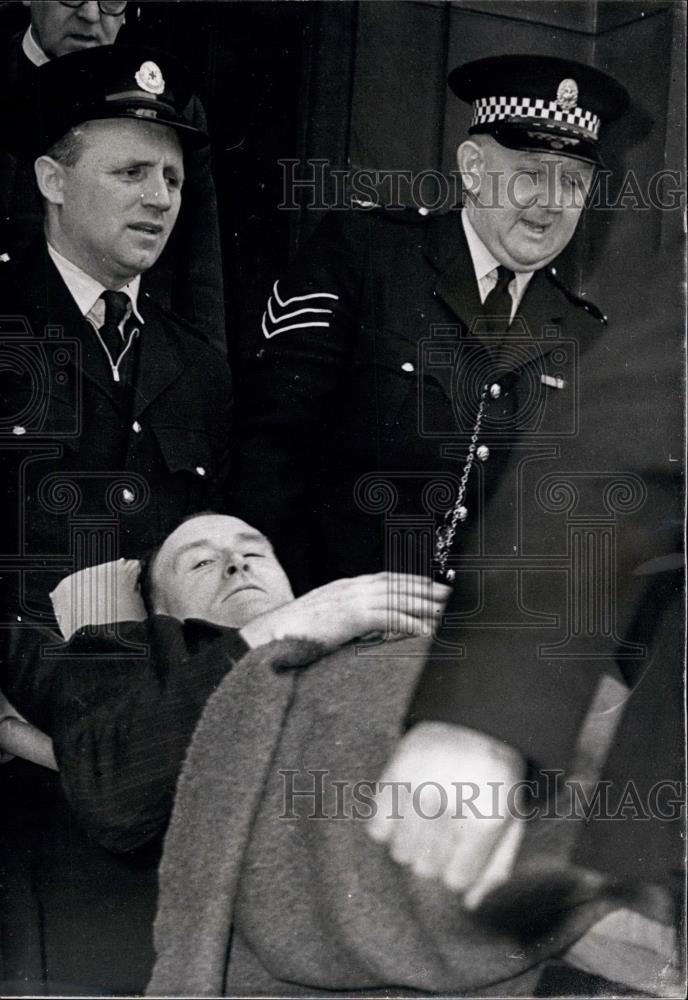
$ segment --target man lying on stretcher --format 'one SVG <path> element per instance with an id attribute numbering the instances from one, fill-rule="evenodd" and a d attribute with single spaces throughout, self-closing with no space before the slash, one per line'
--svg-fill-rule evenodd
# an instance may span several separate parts
<path id="1" fill-rule="evenodd" d="M 233 665 L 250 649 L 289 635 L 309 639 L 322 655 L 372 632 L 389 636 L 430 635 L 448 594 L 448 588 L 418 576 L 384 573 L 334 581 L 296 599 L 268 540 L 240 519 L 206 513 L 183 522 L 145 564 L 141 576 L 141 595 L 151 617 L 99 628 L 82 628 L 66 642 L 50 629 L 16 628 L 2 633 L 0 685 L 4 698 L 0 724 L 0 751 L 23 754 L 44 765 L 59 767 L 65 792 L 82 825 L 102 845 L 114 851 L 132 850 L 160 832 L 169 817 L 177 775 L 187 746 L 206 701 Z M 134 607 L 125 618 L 144 618 L 143 608 Z M 27 729 L 25 719 L 42 732 Z"/>
<path id="2" fill-rule="evenodd" d="M 24 717 L 49 735 L 37 734 L 38 753 L 54 751 L 64 789 L 79 823 L 110 851 L 127 852 L 147 843 L 165 829 L 172 810 L 178 774 L 205 703 L 249 650 L 292 635 L 313 642 L 306 663 L 368 634 L 430 636 L 449 590 L 420 577 L 383 574 L 336 581 L 294 600 L 289 583 L 266 539 L 242 521 L 218 515 L 199 515 L 179 526 L 142 570 L 143 603 L 115 627 L 80 628 L 67 643 L 48 630 L 9 630 L 3 638 L 0 686 Z M 331 762 L 316 740 L 330 733 L 326 749 L 334 761 L 347 752 L 364 776 L 379 776 L 360 761 L 391 759 L 379 784 L 407 785 L 403 753 L 421 746 L 427 770 L 418 790 L 432 794 L 438 783 L 509 788 L 521 777 L 519 756 L 503 742 L 464 727 L 419 723 L 399 743 L 406 707 L 425 659 L 423 642 L 396 643 L 392 657 L 356 656 L 356 646 L 333 665 L 325 658 L 306 673 L 295 710 L 317 689 L 327 725 L 300 734 L 304 745 L 320 764 Z M 478 923 L 474 941 L 470 914 L 492 889 L 509 878 L 524 827 L 499 814 L 499 821 L 423 822 L 437 811 L 420 796 L 417 812 L 400 819 L 381 793 L 366 832 L 387 844 L 391 856 L 413 874 L 440 879 L 452 892 L 429 890 L 427 906 L 450 907 L 452 918 L 438 923 L 463 939 L 462 949 L 449 949 L 462 963 L 467 948 L 492 949 L 486 968 L 507 978 L 570 945 L 590 923 L 612 906 L 600 898 L 596 880 L 589 893 L 589 911 L 570 925 L 562 918 L 542 955 L 540 939 L 518 952 L 519 968 L 496 970 L 499 955 L 511 966 L 516 955 Z M 209 765 L 220 759 L 237 797 L 251 776 L 236 770 L 237 741 L 249 738 L 255 704 L 231 707 L 242 733 L 222 733 L 227 753 L 215 739 Z M 382 871 L 392 887 L 405 878 L 370 845 L 365 851 L 357 840 L 356 864 L 373 864 L 373 878 L 363 879 L 381 906 L 390 900 L 380 880 Z M 439 961 L 428 970 L 434 983 L 450 982 L 466 995 L 473 973 L 470 961 L 460 977 L 450 962 Z M 436 766 L 438 729 L 451 729 L 457 749 L 450 772 Z M 213 803 L 204 793 L 190 811 L 217 809 L 224 832 L 238 824 L 233 802 Z M 157 987 L 165 981 L 167 952 L 184 954 L 175 935 L 160 936 Z M 355 837 L 357 824 L 316 824 L 319 834 Z M 422 942 L 427 926 L 416 912 L 418 884 L 413 883 L 411 926 Z M 668 968 L 671 963 L 671 927 L 666 927 L 667 943 L 657 954 Z M 0 727 L 14 737 L 23 722 L 7 719 Z M 196 886 L 182 871 L 181 888 L 193 897 Z M 183 812 L 178 805 L 172 845 L 176 846 Z M 286 830 L 277 810 L 266 810 L 280 832 Z M 212 881 L 217 871 L 209 857 L 202 869 Z M 307 837 L 308 866 L 313 867 L 313 841 Z M 278 644 L 271 655 L 274 669 L 280 669 Z M 270 744 L 270 732 L 260 731 L 253 738 Z M 196 788 L 187 778 L 185 806 Z M 291 868 L 277 871 L 288 888 Z M 197 841 L 182 859 L 198 857 Z M 418 849 L 412 841 L 419 823 L 422 827 Z M 394 906 L 403 914 L 404 892 Z M 165 869 L 178 871 L 176 858 Z M 167 912 L 168 894 L 163 896 L 163 914 Z M 376 908 L 374 925 L 383 927 Z M 13 711 L 5 701 L 0 714 Z M 272 728 L 287 725 L 276 717 Z M 587 950 L 580 959 L 589 969 Z M 328 871 L 333 855 L 327 845 Z"/>

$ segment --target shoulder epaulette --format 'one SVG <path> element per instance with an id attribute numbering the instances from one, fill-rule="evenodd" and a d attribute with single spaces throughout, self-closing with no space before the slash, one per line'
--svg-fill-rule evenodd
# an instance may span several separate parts
<path id="1" fill-rule="evenodd" d="M 582 308 L 601 323 L 606 326 L 608 322 L 608 317 L 593 303 L 584 296 L 578 295 L 571 291 L 562 281 L 558 276 L 556 267 L 546 267 L 545 272 L 549 280 L 572 304 Z"/>
<path id="2" fill-rule="evenodd" d="M 350 205 L 353 210 L 366 211 L 390 221 L 405 225 L 416 225 L 421 224 L 447 212 L 436 212 L 424 207 L 406 206 L 389 206 L 382 203 L 360 199 L 352 197 Z"/>
<path id="3" fill-rule="evenodd" d="M 157 301 L 147 292 L 143 292 L 143 296 L 149 308 L 158 312 L 160 316 L 167 320 L 173 321 L 176 325 L 180 327 L 187 333 L 197 338 L 208 346 L 212 346 L 207 336 L 199 326 L 195 324 L 185 316 L 168 306 Z M 145 321 L 145 310 L 143 316 Z"/>

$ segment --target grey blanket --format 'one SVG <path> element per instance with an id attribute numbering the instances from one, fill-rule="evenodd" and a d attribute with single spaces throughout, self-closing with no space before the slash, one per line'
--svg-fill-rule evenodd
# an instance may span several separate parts
<path id="1" fill-rule="evenodd" d="M 358 996 L 440 994 L 462 996 L 530 996 L 544 959 L 561 951 L 610 908 L 608 902 L 590 897 L 568 898 L 565 914 L 529 941 L 462 910 L 459 898 L 436 883 L 416 878 L 396 864 L 365 834 L 366 784 L 376 782 L 395 745 L 427 646 L 424 640 L 412 639 L 363 650 L 351 646 L 312 662 L 317 651 L 304 642 L 287 640 L 250 652 L 226 678 L 207 705 L 192 742 L 180 780 L 160 873 L 160 900 L 155 929 L 157 960 L 148 993 L 155 996 L 329 995 L 340 992 Z"/>

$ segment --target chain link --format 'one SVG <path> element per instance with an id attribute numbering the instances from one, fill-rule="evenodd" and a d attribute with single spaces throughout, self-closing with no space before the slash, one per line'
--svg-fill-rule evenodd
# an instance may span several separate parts
<path id="1" fill-rule="evenodd" d="M 435 559 L 439 567 L 438 571 L 448 582 L 452 582 L 455 576 L 455 571 L 446 567 L 459 521 L 465 519 L 466 513 L 463 504 L 468 480 L 475 457 L 476 447 L 484 414 L 488 389 L 488 385 L 484 385 L 481 395 L 475 423 L 473 429 L 456 499 L 452 507 L 445 513 L 442 525 L 435 530 Z"/>

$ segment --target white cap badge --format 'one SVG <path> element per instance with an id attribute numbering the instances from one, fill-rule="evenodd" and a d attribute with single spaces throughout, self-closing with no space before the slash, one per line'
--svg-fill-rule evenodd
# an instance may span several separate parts
<path id="1" fill-rule="evenodd" d="M 575 80 L 567 78 L 561 81 L 557 90 L 557 105 L 564 111 L 570 111 L 576 107 L 579 93 L 578 86 Z"/>
<path id="2" fill-rule="evenodd" d="M 136 82 L 141 89 L 147 92 L 155 95 L 159 95 L 163 93 L 165 89 L 165 82 L 160 69 L 156 63 L 152 61 L 145 61 L 136 73 L 135 78 Z"/>

